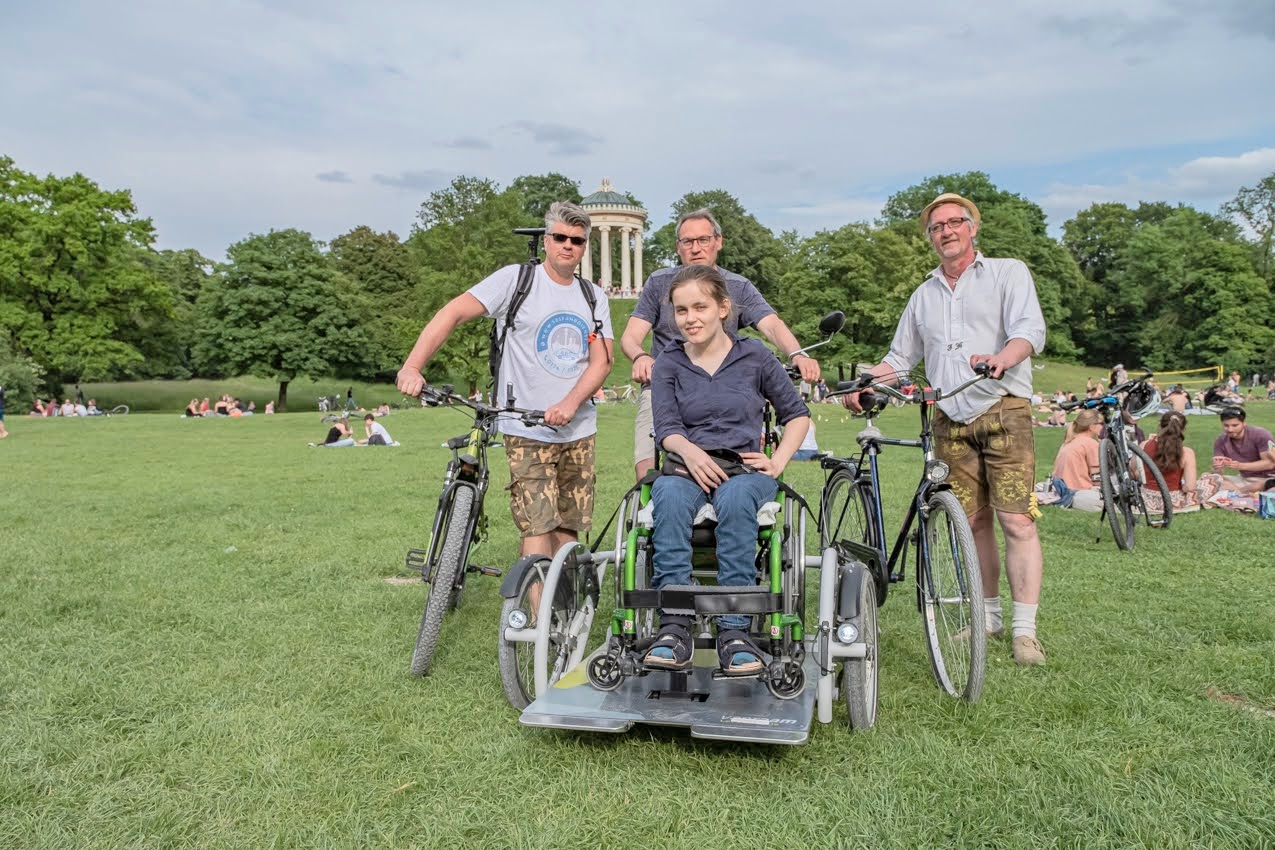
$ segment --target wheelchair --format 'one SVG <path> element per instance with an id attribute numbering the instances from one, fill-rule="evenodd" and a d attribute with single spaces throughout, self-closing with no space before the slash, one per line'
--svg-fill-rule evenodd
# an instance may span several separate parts
<path id="1" fill-rule="evenodd" d="M 511 705 L 521 710 L 520 723 L 534 727 L 619 733 L 641 724 L 689 728 L 692 737 L 777 744 L 801 744 L 808 739 L 812 716 L 830 724 L 839 689 L 848 706 L 872 705 L 866 716 L 876 718 L 877 599 L 874 581 L 867 565 L 831 542 L 816 555 L 806 555 L 807 509 L 805 499 L 782 483 L 774 500 L 759 509 L 755 580 L 752 586 L 723 587 L 716 584 L 715 516 L 702 509 L 692 529 L 692 585 L 650 588 L 652 554 L 651 475 L 624 495 L 612 518 L 617 521 L 613 539 L 602 535 L 593 549 L 572 542 L 551 558 L 531 556 L 517 563 L 505 578 L 499 640 L 502 680 Z M 749 617 L 748 637 L 769 657 L 755 675 L 727 675 L 720 670 L 711 629 L 714 617 L 727 613 Z M 642 659 L 656 636 L 656 609 L 692 615 L 693 665 L 685 671 L 647 668 Z M 807 573 L 811 568 L 819 570 L 817 610 L 807 610 Z M 864 711 L 850 711 L 852 728 L 865 728 Z M 611 603 L 609 617 L 594 623 L 605 598 Z M 612 550 L 598 549 L 604 540 L 614 541 Z"/>

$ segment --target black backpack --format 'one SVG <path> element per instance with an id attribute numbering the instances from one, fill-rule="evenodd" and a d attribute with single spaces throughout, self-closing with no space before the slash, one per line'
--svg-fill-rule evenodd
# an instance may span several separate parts
<path id="1" fill-rule="evenodd" d="M 497 384 L 507 334 L 514 325 L 515 317 L 528 297 L 534 281 L 534 275 L 540 260 L 536 260 L 521 264 L 514 293 L 505 316 L 503 326 L 498 335 L 497 330 L 498 320 L 493 319 L 489 335 L 489 359 L 493 397 L 497 396 Z M 596 316 L 596 296 L 591 282 L 576 275 L 576 279 L 587 302 L 593 322 L 594 330 L 589 336 L 590 343 L 596 338 L 600 338 L 603 326 Z"/>

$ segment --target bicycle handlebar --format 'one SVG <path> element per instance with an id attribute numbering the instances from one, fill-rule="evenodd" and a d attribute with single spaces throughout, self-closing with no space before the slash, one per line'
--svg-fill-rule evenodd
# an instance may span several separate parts
<path id="1" fill-rule="evenodd" d="M 502 407 L 492 406 L 480 401 L 474 401 L 456 393 L 450 389 L 435 387 L 425 384 L 418 396 L 427 402 L 432 401 L 439 402 L 443 401 L 458 402 L 483 417 L 492 417 L 507 414 L 517 415 L 523 423 L 529 426 L 538 426 L 557 431 L 556 427 L 544 422 L 544 411 L 521 408 L 509 403 Z M 509 386 L 508 398 L 512 398 L 512 387 Z"/>
<path id="2" fill-rule="evenodd" d="M 976 376 L 950 391 L 944 391 L 940 389 L 925 389 L 918 386 L 912 393 L 904 393 L 892 385 L 886 383 L 871 373 L 866 373 L 855 380 L 838 382 L 836 389 L 827 395 L 837 396 L 866 391 L 868 395 L 875 395 L 875 391 L 880 390 L 888 396 L 904 402 L 938 401 L 943 398 L 954 396 L 964 391 L 974 384 L 990 377 L 991 367 L 984 361 L 973 366 Z M 875 400 L 863 406 L 865 410 L 882 403 Z"/>
<path id="3" fill-rule="evenodd" d="M 1083 407 L 1088 409 L 1115 406 L 1105 401 L 1109 398 L 1114 398 L 1117 393 L 1128 392 L 1137 387 L 1144 384 L 1153 376 L 1154 372 L 1144 367 L 1142 376 L 1131 379 L 1109 389 L 1101 396 L 1093 398 L 1078 399 L 1074 402 L 1070 401 L 1059 402 L 1059 407 L 1066 412 Z"/>

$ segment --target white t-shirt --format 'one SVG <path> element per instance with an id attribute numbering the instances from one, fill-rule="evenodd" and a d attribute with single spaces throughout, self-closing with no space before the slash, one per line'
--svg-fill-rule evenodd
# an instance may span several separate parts
<path id="1" fill-rule="evenodd" d="M 589 363 L 588 337 L 594 330 L 594 319 L 579 284 L 574 278 L 568 286 L 554 282 L 541 264 L 536 269 L 530 293 L 518 312 L 506 340 L 496 390 L 496 405 L 504 405 L 507 385 L 512 384 L 517 407 L 543 410 L 563 400 L 579 380 Z M 596 410 L 588 401 L 579 408 L 571 422 L 555 431 L 544 427 L 524 425 L 520 420 L 505 418 L 500 421 L 500 432 L 548 443 L 566 443 L 596 434 Z M 486 307 L 486 315 L 498 319 L 498 337 L 515 290 L 520 265 L 501 268 L 468 291 Z M 597 320 L 602 323 L 601 337 L 611 341 L 613 335 L 606 293 L 592 283 L 594 289 Z"/>
<path id="2" fill-rule="evenodd" d="M 368 436 L 369 440 L 372 436 L 379 435 L 384 439 L 386 444 L 392 444 L 393 441 L 386 429 L 381 423 L 374 421 L 370 424 L 371 432 Z"/>
<path id="3" fill-rule="evenodd" d="M 807 432 L 798 450 L 803 451 L 807 450 L 809 451 L 818 452 L 819 448 L 816 440 L 815 429 L 815 424 L 812 418 Z"/>

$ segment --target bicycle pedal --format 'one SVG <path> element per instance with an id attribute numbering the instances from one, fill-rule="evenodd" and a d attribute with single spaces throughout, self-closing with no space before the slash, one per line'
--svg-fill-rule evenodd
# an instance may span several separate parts
<path id="1" fill-rule="evenodd" d="M 503 570 L 499 568 L 488 566 L 474 566 L 472 565 L 467 568 L 467 572 L 476 572 L 487 576 L 496 577 L 501 577 L 503 574 Z"/>
<path id="2" fill-rule="evenodd" d="M 424 574 L 427 568 L 428 551 L 419 549 L 409 549 L 405 559 L 405 564 L 408 569 Z"/>

